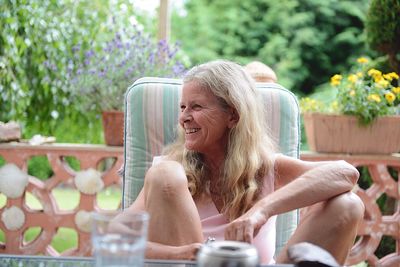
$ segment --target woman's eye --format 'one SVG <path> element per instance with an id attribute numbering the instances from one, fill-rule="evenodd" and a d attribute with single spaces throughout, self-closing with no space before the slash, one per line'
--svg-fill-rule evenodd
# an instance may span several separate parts
<path id="1" fill-rule="evenodd" d="M 187 107 L 183 105 L 182 105 L 180 106 L 181 112 Z"/>
<path id="2" fill-rule="evenodd" d="M 195 104 L 191 107 L 195 110 L 198 110 L 202 108 L 203 107 L 197 104 Z"/>

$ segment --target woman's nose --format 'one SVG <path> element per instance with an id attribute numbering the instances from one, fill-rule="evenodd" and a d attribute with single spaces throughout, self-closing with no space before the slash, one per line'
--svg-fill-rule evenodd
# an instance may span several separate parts
<path id="1" fill-rule="evenodd" d="M 192 116 L 188 110 L 187 109 L 183 110 L 180 114 L 180 115 L 179 119 L 181 123 L 190 122 L 188 121 L 192 120 Z"/>

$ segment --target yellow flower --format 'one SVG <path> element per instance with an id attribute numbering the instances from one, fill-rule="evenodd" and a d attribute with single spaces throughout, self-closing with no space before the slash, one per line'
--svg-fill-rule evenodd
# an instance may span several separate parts
<path id="1" fill-rule="evenodd" d="M 393 87 L 392 90 L 395 94 L 400 94 L 400 87 Z"/>
<path id="2" fill-rule="evenodd" d="M 376 83 L 378 83 L 383 80 L 384 80 L 383 76 L 381 75 L 377 75 L 379 74 L 375 75 L 374 74 L 373 78 Z"/>
<path id="3" fill-rule="evenodd" d="M 353 74 L 351 74 L 348 76 L 348 80 L 352 83 L 353 83 L 353 84 L 357 82 L 358 78 L 357 75 Z"/>
<path id="4" fill-rule="evenodd" d="M 367 73 L 368 75 L 374 77 L 383 75 L 382 74 L 382 72 L 378 70 L 374 69 L 370 69 Z"/>
<path id="5" fill-rule="evenodd" d="M 339 106 L 337 101 L 336 100 L 331 103 L 331 108 L 333 111 L 337 111 Z"/>
<path id="6" fill-rule="evenodd" d="M 342 75 L 336 74 L 335 75 L 331 77 L 331 84 L 332 86 L 336 86 L 339 85 L 342 79 Z"/>
<path id="7" fill-rule="evenodd" d="M 368 59 L 364 57 L 361 57 L 357 59 L 357 62 L 361 64 L 369 63 L 368 62 L 369 60 Z"/>
<path id="8" fill-rule="evenodd" d="M 318 107 L 317 111 L 325 113 L 350 114 L 356 115 L 361 123 L 367 124 L 372 122 L 376 117 L 395 114 L 400 106 L 400 78 L 400 73 L 392 72 L 383 73 L 379 69 L 368 67 L 370 59 L 363 57 L 359 57 L 356 63 L 358 70 L 353 72 L 348 72 L 342 76 L 340 73 L 333 75 L 330 79 L 330 83 L 335 89 L 337 103 L 328 105 L 324 103 Z"/>
<path id="9" fill-rule="evenodd" d="M 383 78 L 389 81 L 392 81 L 393 79 L 392 75 L 388 74 L 383 74 Z"/>
<path id="10" fill-rule="evenodd" d="M 377 86 L 380 88 L 387 88 L 385 87 L 389 86 L 390 83 L 386 80 L 382 78 L 382 80 L 381 78 L 378 82 L 377 80 Z"/>
<path id="11" fill-rule="evenodd" d="M 368 95 L 367 99 L 370 101 L 374 101 L 378 103 L 381 102 L 381 99 L 379 95 L 377 94 L 372 94 Z"/>
<path id="12" fill-rule="evenodd" d="M 397 73 L 393 72 L 386 74 L 387 75 L 392 78 L 391 80 L 390 78 L 390 82 L 392 79 L 398 80 L 399 79 L 399 75 Z"/>
<path id="13" fill-rule="evenodd" d="M 313 112 L 318 111 L 322 109 L 322 103 L 318 100 L 317 100 L 307 97 L 300 99 L 300 107 L 303 113 L 304 112 Z"/>
<path id="14" fill-rule="evenodd" d="M 391 104 L 393 103 L 396 98 L 396 96 L 391 92 L 389 92 L 385 94 L 385 97 L 388 103 Z"/>

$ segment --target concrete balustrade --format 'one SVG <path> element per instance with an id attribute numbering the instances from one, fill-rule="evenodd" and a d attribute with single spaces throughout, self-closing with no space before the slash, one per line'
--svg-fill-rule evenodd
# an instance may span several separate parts
<path id="1" fill-rule="evenodd" d="M 4 232 L 5 242 L 0 244 L 0 253 L 19 254 L 42 254 L 54 256 L 61 255 L 50 245 L 59 228 L 67 228 L 77 231 L 78 246 L 60 253 L 64 256 L 87 256 L 91 254 L 90 237 L 90 228 L 83 226 L 89 223 L 90 211 L 108 211 L 101 208 L 97 201 L 97 195 L 113 185 L 121 189 L 122 179 L 117 173 L 123 162 L 123 147 L 110 147 L 99 145 L 59 144 L 32 146 L 25 144 L 1 144 L 0 153 L 6 163 L 12 163 L 19 167 L 22 171 L 27 172 L 29 159 L 36 156 L 46 156 L 54 174 L 46 180 L 42 181 L 35 177 L 29 175 L 29 182 L 25 189 L 25 193 L 18 198 L 7 198 L 5 206 L 0 209 L 0 216 L 4 217 L 3 214 L 12 207 L 17 208 L 23 212 L 25 218 L 22 226 L 14 230 L 8 230 L 4 220 L 0 220 L 0 229 Z M 78 197 L 78 205 L 73 210 L 61 210 L 52 191 L 60 186 L 68 188 L 76 188 L 75 177 L 79 172 L 70 167 L 64 157 L 72 157 L 79 161 L 80 171 L 105 169 L 99 173 L 103 189 L 96 191 L 96 179 L 81 182 L 87 187 L 87 193 L 77 190 Z M 23 238 L 25 231 L 32 227 L 41 227 L 40 233 L 33 241 L 26 243 Z M 43 209 L 31 209 L 25 199 L 29 192 L 40 203 Z"/>

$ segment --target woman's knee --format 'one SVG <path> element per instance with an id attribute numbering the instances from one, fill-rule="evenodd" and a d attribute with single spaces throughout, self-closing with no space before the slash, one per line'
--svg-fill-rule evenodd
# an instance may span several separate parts
<path id="1" fill-rule="evenodd" d="M 188 186 L 187 178 L 184 170 L 182 165 L 175 161 L 163 161 L 151 167 L 146 174 L 145 183 L 146 191 L 152 191 L 153 193 L 162 194 L 159 196 L 166 197 L 172 197 L 179 193 L 183 190 L 187 190 Z"/>
<path id="2" fill-rule="evenodd" d="M 364 205 L 362 201 L 354 192 L 348 192 L 337 196 L 328 201 L 328 206 L 332 214 L 335 214 L 337 225 L 339 227 L 344 226 L 348 226 L 352 224 L 357 224 L 363 218 L 365 209 Z"/>

